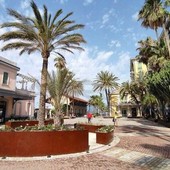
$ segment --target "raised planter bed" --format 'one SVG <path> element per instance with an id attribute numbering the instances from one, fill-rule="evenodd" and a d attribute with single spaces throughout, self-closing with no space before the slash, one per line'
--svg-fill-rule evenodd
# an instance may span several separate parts
<path id="1" fill-rule="evenodd" d="M 102 144 L 106 145 L 112 142 L 114 137 L 114 131 L 110 132 L 106 132 L 108 133 L 100 132 L 96 132 L 96 143 Z"/>
<path id="2" fill-rule="evenodd" d="M 27 120 L 23 121 L 11 121 L 5 122 L 5 126 L 12 127 L 10 128 L 15 128 L 21 126 L 25 127 L 26 126 L 33 126 L 38 125 L 38 121 L 34 120 Z M 54 123 L 53 119 L 48 119 L 50 120 L 45 120 L 44 124 L 45 122 L 45 125 L 52 124 Z"/>
<path id="3" fill-rule="evenodd" d="M 88 131 L 86 130 L 73 130 L 71 131 L 39 131 L 7 132 L 0 132 L 0 156 L 3 157 L 9 156 L 13 157 L 17 157 L 24 156 L 22 157 L 35 156 L 45 156 L 52 155 L 65 154 L 81 152 L 87 151 L 89 149 L 88 140 Z"/>
<path id="4" fill-rule="evenodd" d="M 104 126 L 105 125 L 101 125 L 87 124 L 80 124 L 82 123 L 78 124 L 80 123 L 77 124 L 75 125 L 83 128 L 87 130 L 88 130 L 88 132 L 96 133 L 96 130 Z"/>

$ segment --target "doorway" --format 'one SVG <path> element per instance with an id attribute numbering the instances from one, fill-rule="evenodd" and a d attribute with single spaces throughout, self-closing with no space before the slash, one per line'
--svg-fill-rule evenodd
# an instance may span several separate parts
<path id="1" fill-rule="evenodd" d="M 131 109 L 132 112 L 131 111 L 132 116 L 133 117 L 137 117 L 137 113 L 136 108 L 132 108 L 132 111 Z"/>
<path id="2" fill-rule="evenodd" d="M 122 117 L 127 117 L 127 111 L 128 110 L 124 109 L 122 111 Z"/>
<path id="3" fill-rule="evenodd" d="M 4 101 L 0 101 L 0 123 L 4 123 L 5 121 L 6 105 L 6 102 Z"/>

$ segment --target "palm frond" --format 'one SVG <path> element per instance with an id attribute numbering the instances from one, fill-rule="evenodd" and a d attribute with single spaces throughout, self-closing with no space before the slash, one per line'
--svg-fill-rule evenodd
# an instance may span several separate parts
<path id="1" fill-rule="evenodd" d="M 54 28 L 54 24 L 56 20 L 62 13 L 63 12 L 62 9 L 61 9 L 57 11 L 51 23 L 49 21 L 50 25 L 50 28 L 51 30 L 53 26 Z M 51 17 L 50 16 L 50 18 L 51 18 Z"/>
<path id="2" fill-rule="evenodd" d="M 9 43 L 3 46 L 1 49 L 3 51 L 14 49 L 21 49 L 26 48 L 32 46 L 32 44 L 30 43 L 19 42 L 15 42 L 13 43 Z"/>
<path id="3" fill-rule="evenodd" d="M 12 9 L 7 9 L 8 14 L 13 17 L 17 19 L 23 23 L 24 23 L 28 24 L 28 20 L 27 17 L 26 17 L 22 15 L 16 11 Z"/>

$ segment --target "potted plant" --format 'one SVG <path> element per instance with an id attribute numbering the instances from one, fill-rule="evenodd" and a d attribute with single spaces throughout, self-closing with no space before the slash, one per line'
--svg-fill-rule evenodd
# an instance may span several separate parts
<path id="1" fill-rule="evenodd" d="M 112 125 L 107 125 L 109 126 L 104 126 L 100 128 L 96 131 L 96 143 L 103 144 L 107 145 L 108 144 L 113 141 L 114 133 L 114 126 Z"/>

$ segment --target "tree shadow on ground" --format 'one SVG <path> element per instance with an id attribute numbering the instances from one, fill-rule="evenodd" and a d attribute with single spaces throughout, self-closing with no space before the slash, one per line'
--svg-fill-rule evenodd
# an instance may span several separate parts
<path id="1" fill-rule="evenodd" d="M 160 146 L 149 144 L 141 144 L 142 147 L 146 149 L 150 152 L 151 150 L 152 155 L 156 156 L 160 156 L 161 157 L 170 159 L 170 144 L 165 144 L 164 146 Z"/>
<path id="2" fill-rule="evenodd" d="M 149 119 L 142 118 L 140 119 L 135 119 L 135 121 L 141 124 L 151 126 L 161 127 L 165 127 L 170 128 L 170 122 L 162 121 L 164 120 L 159 120 L 155 121 L 155 120 L 151 118 Z"/>
<path id="3" fill-rule="evenodd" d="M 126 126 L 122 126 L 116 127 L 115 132 L 116 133 L 122 133 L 129 134 L 127 133 L 132 134 L 134 134 L 132 133 L 142 136 L 155 136 L 163 140 L 170 141 L 164 138 L 164 136 L 167 137 L 169 137 L 170 140 L 170 137 L 170 133 L 168 133 L 165 131 L 159 130 L 157 129 L 140 127 L 136 125 L 132 126 L 133 125 L 124 125 Z"/>

